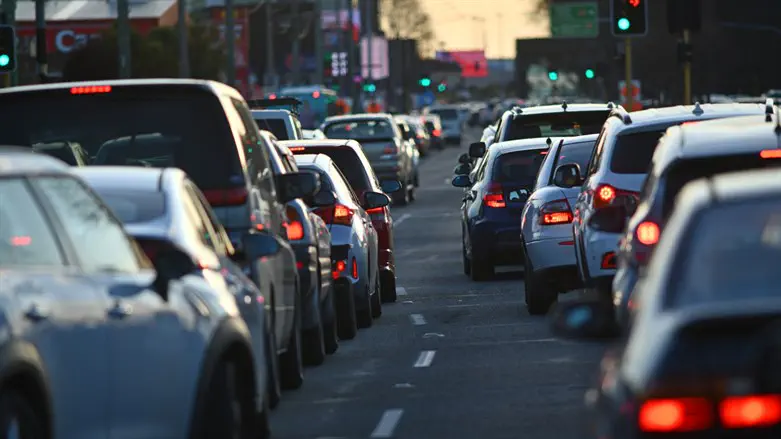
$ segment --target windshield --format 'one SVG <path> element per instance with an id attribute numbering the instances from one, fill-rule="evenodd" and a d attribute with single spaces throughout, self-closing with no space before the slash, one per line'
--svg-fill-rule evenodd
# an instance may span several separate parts
<path id="1" fill-rule="evenodd" d="M 363 164 L 352 149 L 348 148 L 307 146 L 304 150 L 297 152 L 300 154 L 316 154 L 320 153 L 329 156 L 331 159 L 342 172 L 357 195 L 366 191 L 370 190 L 369 180 L 365 172 L 363 172 Z"/>
<path id="2" fill-rule="evenodd" d="M 259 129 L 268 131 L 274 134 L 278 140 L 290 140 L 289 137 L 285 120 L 276 118 L 256 118 L 255 121 L 259 128 Z"/>
<path id="3" fill-rule="evenodd" d="M 738 301 L 746 299 L 777 298 L 781 295 L 781 271 L 778 266 L 781 259 L 781 199 L 764 199 L 718 205 L 702 213 L 689 230 L 689 245 L 679 246 L 682 250 L 677 256 L 677 270 L 673 274 L 672 283 L 667 302 L 669 307 L 676 308 L 705 303 Z"/>
<path id="4" fill-rule="evenodd" d="M 499 156 L 493 172 L 492 181 L 501 182 L 514 182 L 524 184 L 533 184 L 541 165 L 545 158 L 545 153 L 547 149 L 534 149 L 523 151 L 505 153 Z"/>
<path id="5" fill-rule="evenodd" d="M 329 123 L 323 130 L 326 137 L 333 139 L 351 139 L 360 141 L 375 140 L 390 140 L 395 137 L 395 133 L 391 124 L 387 120 L 375 119 L 369 120 L 361 120 L 341 121 Z"/>
<path id="6" fill-rule="evenodd" d="M 244 184 L 234 137 L 231 132 L 223 109 L 217 97 L 198 88 L 167 86 L 119 87 L 108 93 L 80 95 L 72 95 L 69 89 L 48 90 L 0 95 L 0 115 L 3 125 L 0 135 L 0 144 L 30 146 L 40 143 L 71 142 L 79 144 L 92 157 L 91 165 L 121 165 L 182 168 L 203 190 L 237 187 Z"/>
<path id="7" fill-rule="evenodd" d="M 448 120 L 454 120 L 459 118 L 459 114 L 457 110 L 453 109 L 431 109 L 428 113 L 433 114 L 440 116 L 441 119 Z"/>
<path id="8" fill-rule="evenodd" d="M 161 192 L 146 192 L 123 190 L 94 188 L 95 190 L 109 207 L 122 222 L 126 224 L 132 224 L 145 223 L 163 217 L 166 212 L 166 203 L 164 194 Z"/>
<path id="9" fill-rule="evenodd" d="M 561 112 L 523 115 L 516 118 L 509 118 L 501 141 L 546 137 L 566 137 L 593 134 L 598 134 L 609 113 L 604 111 Z"/>
<path id="10" fill-rule="evenodd" d="M 617 137 L 610 163 L 610 167 L 611 171 L 617 174 L 647 174 L 653 155 L 661 137 L 666 130 L 655 130 L 653 131 L 643 132 L 621 135 Z"/>

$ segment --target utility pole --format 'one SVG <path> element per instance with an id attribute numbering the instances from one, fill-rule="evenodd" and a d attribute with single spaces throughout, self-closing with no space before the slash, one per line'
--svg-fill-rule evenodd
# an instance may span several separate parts
<path id="1" fill-rule="evenodd" d="M 336 54 L 349 51 L 349 44 L 345 35 L 344 28 L 344 24 L 342 18 L 342 12 L 348 4 L 348 0 L 337 0 L 335 3 L 335 25 L 337 30 L 336 37 L 336 43 L 335 52 Z M 339 87 L 341 93 L 349 93 L 349 84 L 347 80 L 349 77 L 349 65 L 348 70 L 344 75 L 339 75 L 338 69 L 335 71 L 332 67 L 332 74 L 333 80 Z M 350 62 L 348 54 L 348 63 Z"/>
<path id="2" fill-rule="evenodd" d="M 46 82 L 48 75 L 47 48 L 46 39 L 46 28 L 45 5 L 44 0 L 35 0 L 35 7 L 36 31 L 36 57 L 38 66 L 39 82 Z"/>
<path id="3" fill-rule="evenodd" d="M 317 62 L 315 64 L 315 85 L 323 85 L 325 81 L 324 80 L 323 61 L 324 57 L 323 42 L 322 7 L 321 0 L 314 0 L 314 21 L 313 26 L 315 45 L 315 58 Z"/>
<path id="4" fill-rule="evenodd" d="M 129 15 L 129 4 L 128 0 L 117 0 L 117 32 L 119 59 L 119 75 L 120 79 L 127 79 L 131 78 L 131 33 Z"/>
<path id="5" fill-rule="evenodd" d="M 634 90 L 632 79 L 633 78 L 632 71 L 632 49 L 631 38 L 625 38 L 625 74 L 626 102 L 626 109 L 631 112 L 633 108 L 633 88 Z"/>
<path id="6" fill-rule="evenodd" d="M 367 41 L 367 51 L 368 79 L 370 84 L 373 84 L 373 55 L 372 51 L 373 47 L 373 10 L 372 6 L 373 0 L 366 0 L 366 18 L 365 22 L 367 27 L 366 31 Z M 371 94 L 370 99 L 373 103 L 375 95 Z"/>
<path id="7" fill-rule="evenodd" d="M 349 29 L 347 42 L 348 60 L 348 73 L 346 82 L 352 99 L 352 113 L 358 113 L 362 111 L 362 106 L 360 100 L 360 90 L 355 81 L 356 73 L 356 64 L 360 65 L 361 57 L 359 53 L 356 61 L 356 44 L 354 38 L 353 28 L 354 24 L 354 0 L 347 0 L 348 8 L 348 15 Z M 357 72 L 362 75 L 362 70 L 360 67 Z"/>
<path id="8" fill-rule="evenodd" d="M 181 78 L 186 78 L 190 77 L 189 49 L 188 36 L 188 22 L 187 0 L 178 0 L 177 4 L 178 8 L 178 17 L 177 28 L 179 36 L 178 46 L 179 52 L 179 74 Z"/>
<path id="9" fill-rule="evenodd" d="M 235 26 L 234 5 L 233 0 L 225 0 L 225 6 L 224 10 L 225 16 L 225 22 L 224 39 L 226 46 L 227 63 L 226 68 L 226 83 L 232 87 L 234 87 L 236 82 L 235 73 L 235 37 Z"/>
<path id="10" fill-rule="evenodd" d="M 266 32 L 266 85 L 276 91 L 277 82 L 276 81 L 276 75 L 274 63 L 274 38 L 273 4 L 270 0 L 266 0 L 266 25 L 265 23 Z"/>
<path id="11" fill-rule="evenodd" d="M 297 85 L 299 83 L 300 69 L 300 44 L 299 35 L 300 31 L 299 20 L 299 4 L 298 0 L 290 0 L 291 4 L 291 9 L 290 18 L 291 28 L 290 30 L 293 36 L 292 47 L 292 76 L 291 81 L 293 85 Z"/>

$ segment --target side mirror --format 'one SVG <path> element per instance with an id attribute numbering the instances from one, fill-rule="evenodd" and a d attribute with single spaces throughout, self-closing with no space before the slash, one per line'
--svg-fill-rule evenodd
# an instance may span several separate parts
<path id="1" fill-rule="evenodd" d="M 470 144 L 469 149 L 469 156 L 473 158 L 479 158 L 484 156 L 486 151 L 486 144 L 481 141 Z"/>
<path id="2" fill-rule="evenodd" d="M 463 153 L 459 156 L 458 161 L 461 164 L 471 164 L 471 160 L 472 161 L 468 153 Z"/>
<path id="3" fill-rule="evenodd" d="M 321 190 L 315 194 L 312 198 L 311 207 L 327 207 L 336 204 L 337 200 L 336 195 L 332 191 L 328 190 Z"/>
<path id="4" fill-rule="evenodd" d="M 253 261 L 260 258 L 273 256 L 281 250 L 282 244 L 279 238 L 267 232 L 252 232 L 244 235 L 242 245 L 243 243 L 243 250 L 248 260 Z"/>
<path id="5" fill-rule="evenodd" d="M 610 339 L 618 337 L 620 332 L 615 320 L 612 303 L 606 302 L 567 302 L 558 304 L 552 315 L 552 328 L 554 333 L 568 338 L 581 339 Z"/>
<path id="6" fill-rule="evenodd" d="M 468 164 L 459 164 L 459 165 L 455 167 L 454 172 L 455 175 L 468 175 L 471 171 L 472 167 Z"/>
<path id="7" fill-rule="evenodd" d="M 579 166 L 576 164 L 565 164 L 557 167 L 554 173 L 553 183 L 557 186 L 563 188 L 570 188 L 578 186 L 582 184 L 582 179 Z"/>
<path id="8" fill-rule="evenodd" d="M 152 261 L 157 274 L 153 284 L 155 290 L 164 300 L 168 300 L 168 289 L 170 281 L 178 279 L 194 271 L 197 267 L 191 256 L 174 245 L 163 245 L 154 257 Z"/>
<path id="9" fill-rule="evenodd" d="M 382 191 L 388 194 L 397 192 L 402 190 L 402 185 L 400 181 L 396 180 L 385 180 L 380 183 Z"/>
<path id="10" fill-rule="evenodd" d="M 320 176 L 313 172 L 303 171 L 305 172 L 292 173 L 276 175 L 275 180 L 278 197 L 280 202 L 286 203 L 295 199 L 313 195 L 320 189 Z"/>
<path id="11" fill-rule="evenodd" d="M 455 187 L 464 188 L 469 187 L 472 185 L 469 176 L 465 174 L 461 174 L 463 175 L 456 175 L 452 180 L 452 185 Z"/>
<path id="12" fill-rule="evenodd" d="M 363 194 L 363 206 L 366 210 L 384 207 L 389 205 L 392 202 L 389 196 L 383 193 L 369 191 Z"/>

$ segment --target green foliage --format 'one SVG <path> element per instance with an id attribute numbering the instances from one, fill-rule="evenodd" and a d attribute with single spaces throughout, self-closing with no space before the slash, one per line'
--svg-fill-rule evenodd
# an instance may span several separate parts
<path id="1" fill-rule="evenodd" d="M 145 37 L 135 32 L 131 33 L 131 73 L 134 78 L 169 77 L 178 77 L 178 35 L 176 27 L 161 27 L 151 30 Z M 107 79 L 115 79 L 119 77 L 118 54 L 118 45 L 116 28 L 111 28 L 102 34 L 101 39 L 94 39 L 70 55 L 63 69 L 63 79 L 70 81 L 85 81 Z M 201 79 L 218 79 L 225 60 L 221 44 L 214 44 L 220 39 L 217 30 L 206 26 L 192 25 L 187 28 L 191 77 Z"/>

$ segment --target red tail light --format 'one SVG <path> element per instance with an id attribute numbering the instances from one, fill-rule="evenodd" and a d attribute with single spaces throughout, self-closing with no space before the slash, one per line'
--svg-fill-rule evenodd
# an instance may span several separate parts
<path id="1" fill-rule="evenodd" d="M 561 199 L 549 202 L 542 206 L 541 210 L 540 221 L 540 225 L 548 225 L 567 224 L 572 222 L 573 217 L 569 203 L 566 199 Z"/>
<path id="2" fill-rule="evenodd" d="M 337 261 L 333 264 L 332 269 L 332 275 L 333 279 L 335 279 L 339 278 L 344 271 L 345 271 L 347 266 L 346 261 Z"/>
<path id="3" fill-rule="evenodd" d="M 655 223 L 651 221 L 643 221 L 637 228 L 636 235 L 639 242 L 644 245 L 649 246 L 655 245 L 658 241 L 660 236 L 660 230 L 659 226 Z"/>
<path id="4" fill-rule="evenodd" d="M 204 191 L 205 197 L 212 207 L 233 206 L 237 206 L 245 204 L 248 197 L 248 193 L 246 188 L 239 188 L 220 190 L 212 190 Z"/>
<path id="5" fill-rule="evenodd" d="M 384 207 L 377 207 L 379 208 L 374 208 L 366 210 L 367 213 L 372 214 L 384 213 Z"/>
<path id="6" fill-rule="evenodd" d="M 353 257 L 352 260 L 352 276 L 354 279 L 358 279 L 358 267 L 357 262 L 355 257 Z"/>
<path id="7" fill-rule="evenodd" d="M 70 89 L 70 93 L 74 95 L 91 94 L 110 93 L 113 87 L 110 86 L 107 85 L 103 86 L 95 86 L 73 87 Z"/>
<path id="8" fill-rule="evenodd" d="M 277 98 L 278 97 L 274 94 L 271 94 L 269 97 L 269 99 L 273 99 L 272 100 Z"/>
<path id="9" fill-rule="evenodd" d="M 615 269 L 616 267 L 616 254 L 613 252 L 608 252 L 603 255 L 601 263 L 601 268 L 604 269 Z"/>
<path id="10" fill-rule="evenodd" d="M 432 132 L 433 136 L 438 137 L 440 137 L 442 133 L 441 130 L 437 129 L 434 129 Z"/>
<path id="11" fill-rule="evenodd" d="M 11 246 L 18 247 L 25 247 L 31 245 L 32 239 L 30 236 L 15 236 L 10 239 L 10 242 Z"/>
<path id="12" fill-rule="evenodd" d="M 638 199 L 638 193 L 633 191 L 618 189 L 610 185 L 604 184 L 596 188 L 593 199 L 593 206 L 597 209 L 609 206 L 622 197 L 632 197 L 634 202 Z"/>
<path id="13" fill-rule="evenodd" d="M 351 225 L 354 212 L 352 209 L 340 204 L 337 204 L 331 207 L 321 208 L 314 211 L 328 224 Z"/>
<path id="14" fill-rule="evenodd" d="M 721 419 L 723 425 L 728 428 L 748 428 L 767 427 L 775 425 L 781 422 L 781 395 L 756 395 L 754 396 L 740 396 L 728 397 L 722 401 L 719 407 L 719 412 Z"/>
<path id="15" fill-rule="evenodd" d="M 304 228 L 300 218 L 297 211 L 293 207 L 289 207 L 286 209 L 289 222 L 286 226 L 286 229 L 288 240 L 293 241 L 300 240 L 304 238 Z"/>
<path id="16" fill-rule="evenodd" d="M 494 208 L 503 208 L 507 206 L 504 200 L 503 195 L 502 187 L 499 183 L 493 182 L 488 185 L 486 192 L 483 198 L 483 202 L 487 207 Z"/>
<path id="17" fill-rule="evenodd" d="M 661 399 L 645 401 L 640 408 L 638 415 L 638 425 L 641 431 L 657 433 L 688 432 L 708 429 L 714 424 L 713 408 L 706 398 L 677 398 L 675 399 Z"/>
<path id="18" fill-rule="evenodd" d="M 764 159 L 776 159 L 781 158 L 781 149 L 775 149 L 771 150 L 764 150 L 760 152 L 760 157 Z"/>
<path id="19" fill-rule="evenodd" d="M 300 152 L 305 151 L 305 147 L 297 146 L 295 147 L 290 147 L 289 150 L 294 153 L 296 152 Z"/>
<path id="20" fill-rule="evenodd" d="M 390 144 L 392 145 L 385 146 L 383 150 L 383 154 L 397 154 L 398 152 L 398 147 L 394 144 Z"/>

